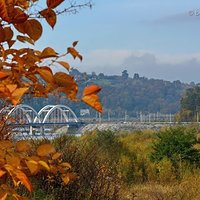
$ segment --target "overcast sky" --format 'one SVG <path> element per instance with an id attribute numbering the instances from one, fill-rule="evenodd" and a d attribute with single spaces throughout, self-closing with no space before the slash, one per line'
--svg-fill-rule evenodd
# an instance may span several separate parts
<path id="1" fill-rule="evenodd" d="M 53 32 L 47 25 L 47 30 L 37 45 L 41 48 L 45 46 L 51 46 L 61 53 L 75 40 L 79 40 L 79 44 L 77 48 L 84 57 L 83 62 L 71 62 L 71 65 L 81 71 L 90 73 L 93 71 L 97 73 L 102 72 L 106 74 L 120 74 L 125 68 L 131 77 L 136 73 L 149 78 L 158 78 L 172 81 L 176 80 L 180 80 L 184 82 L 200 82 L 200 0 L 169 0 L 165 1 L 161 0 L 93 0 L 94 5 L 92 9 L 82 9 L 77 15 L 64 15 L 60 16 Z"/>

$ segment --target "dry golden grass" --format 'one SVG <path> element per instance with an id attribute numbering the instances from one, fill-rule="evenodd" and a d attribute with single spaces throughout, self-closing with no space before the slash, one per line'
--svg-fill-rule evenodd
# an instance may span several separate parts
<path id="1" fill-rule="evenodd" d="M 165 184 L 161 184 L 153 182 L 148 182 L 150 183 L 132 185 L 131 187 L 127 188 L 121 190 L 120 199 L 123 200 L 199 200 L 200 198 L 200 176 L 194 176 L 196 177 L 191 177 L 186 180 L 181 181 L 180 183 L 176 182 Z"/>

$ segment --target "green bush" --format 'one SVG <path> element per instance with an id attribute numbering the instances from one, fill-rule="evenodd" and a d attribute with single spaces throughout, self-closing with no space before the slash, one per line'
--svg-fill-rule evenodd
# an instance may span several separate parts
<path id="1" fill-rule="evenodd" d="M 199 167 L 200 161 L 200 154 L 198 149 L 194 148 L 194 145 L 198 143 L 198 141 L 196 138 L 196 133 L 194 129 L 187 129 L 184 127 L 177 127 L 173 128 L 169 128 L 165 130 L 158 133 L 155 141 L 153 142 L 152 147 L 153 150 L 150 155 L 150 159 L 154 162 L 159 162 L 166 158 L 170 160 L 172 164 L 174 170 L 178 171 L 184 163 L 197 167 Z"/>

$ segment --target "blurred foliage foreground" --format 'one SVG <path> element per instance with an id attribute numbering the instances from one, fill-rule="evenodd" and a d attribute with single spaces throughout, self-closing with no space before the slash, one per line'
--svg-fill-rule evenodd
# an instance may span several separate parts
<path id="1" fill-rule="evenodd" d="M 72 166 L 71 177 L 72 181 L 68 184 L 64 184 L 59 175 L 50 176 L 44 173 L 40 173 L 31 180 L 35 189 L 32 194 L 28 193 L 30 199 L 47 199 L 56 200 L 60 199 L 73 200 L 126 200 L 130 199 L 139 200 L 196 200 L 200 199 L 200 192 L 199 188 L 200 180 L 200 160 L 199 127 L 190 125 L 186 127 L 176 127 L 163 129 L 158 132 L 149 130 L 141 131 L 136 131 L 131 133 L 104 131 L 106 132 L 95 131 L 84 135 L 80 137 L 66 136 L 55 139 L 52 143 L 58 152 L 62 152 L 62 162 L 68 161 Z M 45 141 L 38 141 L 34 142 L 35 148 L 39 145 L 48 143 Z M 19 193 L 26 196 L 24 188 L 20 188 Z"/>

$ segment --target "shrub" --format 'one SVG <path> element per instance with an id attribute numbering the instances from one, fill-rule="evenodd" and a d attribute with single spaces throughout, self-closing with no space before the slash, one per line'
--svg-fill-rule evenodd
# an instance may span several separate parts
<path id="1" fill-rule="evenodd" d="M 165 130 L 158 133 L 155 141 L 153 142 L 152 147 L 153 150 L 150 155 L 150 159 L 154 162 L 158 162 L 157 163 L 166 158 L 170 160 L 172 163 L 173 168 L 177 173 L 183 163 L 187 163 L 193 166 L 198 167 L 200 163 L 200 155 L 199 150 L 194 148 L 194 145 L 198 143 L 198 141 L 196 138 L 194 129 L 187 129 L 184 127 L 177 127 L 173 128 L 169 128 Z"/>

